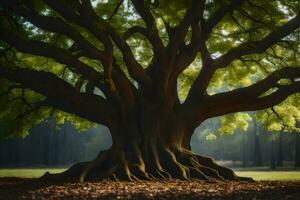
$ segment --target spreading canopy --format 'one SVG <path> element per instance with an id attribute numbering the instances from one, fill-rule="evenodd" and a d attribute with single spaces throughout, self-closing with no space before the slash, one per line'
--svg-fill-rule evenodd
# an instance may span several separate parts
<path id="1" fill-rule="evenodd" d="M 90 122 L 96 122 L 110 127 L 115 119 L 122 115 L 122 109 L 132 110 L 137 102 L 150 102 L 153 106 L 162 105 L 167 109 L 173 109 L 195 128 L 205 119 L 216 116 L 226 115 L 223 121 L 229 123 L 241 115 L 232 113 L 247 111 L 262 110 L 257 113 L 257 118 L 274 130 L 285 128 L 291 130 L 300 118 L 300 104 L 299 100 L 300 82 L 299 38 L 300 34 L 300 2 L 296 0 L 272 0 L 268 1 L 250 0 L 154 0 L 114 0 L 110 1 L 98 0 L 2 0 L 0 10 L 0 125 L 2 132 L 23 134 L 34 124 L 54 115 L 59 123 L 68 118 L 79 128 L 86 128 L 91 126 Z M 83 123 L 82 118 L 91 121 Z"/>

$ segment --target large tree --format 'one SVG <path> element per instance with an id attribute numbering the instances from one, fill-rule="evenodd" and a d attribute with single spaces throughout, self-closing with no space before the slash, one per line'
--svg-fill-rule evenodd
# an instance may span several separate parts
<path id="1" fill-rule="evenodd" d="M 172 178 L 221 179 L 240 180 L 231 170 L 216 164 L 212 159 L 190 153 L 190 142 L 194 129 L 208 118 L 243 111 L 252 111 L 270 108 L 280 117 L 274 106 L 284 102 L 290 110 L 285 116 L 291 126 L 299 116 L 299 100 L 296 93 L 300 91 L 299 43 L 300 5 L 299 0 L 272 0 L 268 1 L 250 0 L 116 0 L 109 1 L 98 0 L 1 0 L 0 21 L 1 60 L 0 64 L 1 90 L 1 115 L 2 128 L 10 133 L 19 132 L 50 116 L 60 119 L 69 117 L 78 127 L 83 126 L 75 116 L 109 127 L 113 142 L 112 148 L 102 152 L 94 161 L 76 164 L 62 174 L 48 177 L 76 180 L 84 180 L 110 178 L 131 180 L 174 177 Z"/>

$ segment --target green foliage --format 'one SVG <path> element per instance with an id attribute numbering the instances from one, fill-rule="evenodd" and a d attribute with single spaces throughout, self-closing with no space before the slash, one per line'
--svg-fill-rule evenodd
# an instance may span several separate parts
<path id="1" fill-rule="evenodd" d="M 178 79 L 178 91 L 180 100 L 183 101 L 185 100 L 192 84 L 195 80 L 199 73 L 202 67 L 200 54 L 197 57 L 190 66 L 181 73 Z"/>
<path id="2" fill-rule="evenodd" d="M 215 140 L 217 137 L 215 134 L 211 133 L 207 135 L 206 136 L 206 140 Z"/>
<path id="3" fill-rule="evenodd" d="M 59 128 L 59 126 L 64 124 L 67 121 L 73 124 L 73 125 L 78 131 L 83 132 L 91 128 L 95 128 L 97 126 L 96 124 L 82 118 L 78 117 L 75 115 L 67 113 L 61 111 L 55 110 L 52 114 L 51 116 L 54 117 L 54 118 L 56 122 L 57 128 Z"/>
<path id="4" fill-rule="evenodd" d="M 249 123 L 252 119 L 250 115 L 246 113 L 242 113 L 238 112 L 240 113 L 234 113 L 226 115 L 221 117 L 221 126 L 218 131 L 221 134 L 233 134 L 235 129 L 237 129 L 237 128 L 242 131 L 246 131 L 248 127 L 248 121 Z"/>
<path id="5" fill-rule="evenodd" d="M 279 105 L 275 106 L 271 109 L 272 108 L 265 110 L 257 111 L 256 116 L 257 120 L 261 122 L 268 131 L 279 131 L 283 130 L 289 132 L 300 132 L 300 128 L 296 126 L 296 122 L 300 120 L 300 101 L 299 94 L 294 94 L 296 95 L 291 96 L 284 102 Z"/>
<path id="6" fill-rule="evenodd" d="M 252 0 L 245 2 L 241 8 L 225 16 L 222 20 L 213 30 L 207 42 L 209 53 L 215 58 L 225 54 L 231 49 L 246 42 L 259 40 L 297 14 L 300 9 L 299 0 L 272 0 L 268 1 Z M 275 70 L 290 66 L 299 65 L 300 61 L 299 48 L 300 43 L 299 36 L 299 29 L 282 41 L 275 44 L 264 53 L 245 56 L 238 60 L 234 60 L 228 67 L 217 70 L 209 84 L 208 94 L 212 94 L 231 90 L 242 87 L 248 86 L 266 77 Z M 83 130 L 95 125 L 77 117 L 49 108 L 42 107 L 24 117 L 15 119 L 29 108 L 24 101 L 16 99 L 23 93 L 26 100 L 30 103 L 37 104 L 45 99 L 42 96 L 27 89 L 17 88 L 7 95 L 0 95 L 0 116 L 1 138 L 10 135 L 26 135 L 31 126 L 44 120 L 51 116 L 56 118 L 58 124 L 62 124 L 66 120 L 70 121 L 78 128 Z M 299 93 L 290 97 L 283 103 L 271 109 L 256 112 L 256 118 L 270 131 L 277 131 L 281 130 L 290 131 L 299 131 L 295 126 L 300 119 L 300 110 Z M 130 1 L 125 0 L 116 13 L 114 12 L 120 0 L 93 0 L 93 5 L 98 16 L 104 18 L 100 23 L 108 23 L 116 29 L 118 34 L 122 34 L 129 28 L 135 25 L 146 26 L 134 9 Z M 13 49 L 0 54 L 0 62 L 12 66 L 16 65 L 26 68 L 51 72 L 74 86 L 80 77 L 52 59 L 21 53 Z M 165 45 L 168 41 L 164 20 L 172 27 L 179 24 L 191 0 L 161 0 L 156 4 L 149 0 L 147 5 L 155 17 L 157 29 Z M 46 42 L 50 45 L 59 47 L 66 50 L 73 45 L 73 41 L 61 35 L 43 31 L 21 17 L 13 16 L 19 24 L 14 24 L 0 15 L 0 29 L 5 30 L 16 29 L 22 37 Z M 140 34 L 136 33 L 127 40 L 137 61 L 145 68 L 151 64 L 153 56 L 153 51 L 149 41 Z M 178 89 L 180 100 L 184 101 L 192 84 L 202 68 L 201 55 L 198 55 L 192 64 L 178 77 Z M 221 127 L 218 132 L 232 134 L 235 129 L 246 130 L 251 117 L 244 113 L 236 113 L 224 116 L 220 118 Z M 206 1 L 206 8 L 203 18 L 208 19 L 218 9 L 231 1 L 223 0 L 221 1 Z M 89 41 L 98 48 L 102 50 L 103 46 L 93 35 L 86 30 L 73 24 L 68 24 L 78 31 Z M 58 16 L 58 14 L 45 5 L 42 0 L 34 0 L 33 3 L 40 14 L 51 16 Z M 80 60 L 98 71 L 103 71 L 102 63 L 80 56 Z M 121 52 L 115 48 L 114 54 L 116 61 L 128 76 L 127 70 L 124 65 Z M 12 83 L 0 79 L 0 94 L 8 89 Z M 0 51 L 9 48 L 5 43 L 0 43 Z M 190 31 L 187 35 L 186 42 L 191 37 Z M 18 6 L 22 7 L 23 1 L 18 1 Z M 210 134 L 207 139 L 213 139 L 214 135 Z M 72 1 L 64 0 L 73 6 Z M 110 21 L 106 20 L 111 17 Z"/>

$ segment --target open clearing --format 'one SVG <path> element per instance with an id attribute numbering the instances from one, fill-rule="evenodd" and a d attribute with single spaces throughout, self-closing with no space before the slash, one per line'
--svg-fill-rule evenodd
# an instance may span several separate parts
<path id="1" fill-rule="evenodd" d="M 292 170 L 286 171 L 260 171 L 256 170 L 254 171 L 236 171 L 236 172 L 239 176 L 250 177 L 254 179 L 255 180 L 270 180 L 275 181 L 273 180 L 284 181 L 300 181 L 300 171 L 290 171 Z M 58 173 L 63 171 L 67 169 L 65 168 L 32 168 L 34 169 L 27 168 L 23 168 L 25 169 L 0 169 L 0 177 L 9 177 L 30 178 L 37 178 L 41 176 L 46 172 L 48 171 L 51 173 Z"/>
<path id="2" fill-rule="evenodd" d="M 4 169 L 0 169 L 0 177 L 9 177 L 28 178 L 36 178 L 40 177 L 48 171 L 48 172 L 53 173 L 58 173 L 62 172 L 67 169 L 65 168 L 2 168 Z"/>
<path id="3" fill-rule="evenodd" d="M 265 180 L 276 181 L 274 180 L 283 181 L 300 181 L 300 171 L 236 171 L 236 174 L 240 176 L 249 177 L 253 178 L 255 180 Z"/>

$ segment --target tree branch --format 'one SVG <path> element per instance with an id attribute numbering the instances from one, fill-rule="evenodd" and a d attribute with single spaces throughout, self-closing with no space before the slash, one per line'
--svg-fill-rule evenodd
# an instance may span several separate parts
<path id="1" fill-rule="evenodd" d="M 257 82 L 256 83 L 249 86 L 243 88 L 239 88 L 232 91 L 221 93 L 216 94 L 210 97 L 213 98 L 222 98 L 230 100 L 237 99 L 243 99 L 247 100 L 255 98 L 257 98 L 264 93 L 270 89 L 276 87 L 280 87 L 278 88 L 285 87 L 278 84 L 278 82 L 282 79 L 291 79 L 300 78 L 300 68 L 299 66 L 297 67 L 286 67 L 276 71 L 271 74 L 262 80 Z"/>
<path id="2" fill-rule="evenodd" d="M 104 44 L 107 53 L 110 61 L 107 65 L 109 65 L 108 73 L 111 74 L 111 69 L 113 60 L 112 56 L 113 46 L 110 37 L 121 51 L 123 55 L 123 59 L 127 67 L 130 74 L 135 80 L 141 84 L 147 85 L 151 81 L 149 76 L 145 73 L 141 65 L 136 61 L 130 48 L 126 41 L 121 38 L 116 32 L 112 26 L 104 20 L 99 17 L 94 11 L 92 7 L 88 5 L 84 5 L 79 14 L 74 11 L 69 5 L 65 4 L 60 1 L 56 0 L 44 0 L 50 7 L 56 11 L 63 17 L 67 20 L 80 26 L 85 28 Z M 89 1 L 84 1 L 84 4 L 90 4 Z"/>
<path id="3" fill-rule="evenodd" d="M 212 58 L 211 58 L 205 43 L 205 38 L 203 37 L 203 33 L 201 32 L 201 28 L 199 24 L 200 23 L 193 23 L 191 26 L 192 31 L 192 35 L 191 39 L 190 44 L 186 45 L 184 45 L 184 47 L 180 49 L 180 53 L 178 54 L 176 58 L 176 62 L 177 66 L 175 70 L 176 71 L 176 75 L 178 75 L 185 69 L 194 61 L 196 57 L 198 52 L 201 52 L 202 61 L 203 65 L 207 65 L 210 61 L 211 62 Z"/>
<path id="4" fill-rule="evenodd" d="M 147 30 L 144 28 L 140 26 L 134 26 L 126 30 L 123 35 L 123 39 L 126 40 L 132 36 L 133 34 L 138 33 L 146 37 L 147 37 Z"/>
<path id="5" fill-rule="evenodd" d="M 85 55 L 92 59 L 100 59 L 101 61 L 105 61 L 106 59 L 105 53 L 94 46 L 87 40 L 75 29 L 66 23 L 62 20 L 56 17 L 52 17 L 40 15 L 33 10 L 25 9 L 20 9 L 16 11 L 16 12 L 28 20 L 33 24 L 38 27 L 46 31 L 57 33 L 64 35 L 68 37 L 74 41 L 86 52 Z"/>
<path id="6" fill-rule="evenodd" d="M 214 61 L 213 68 L 220 68 L 228 66 L 234 59 L 237 59 L 245 55 L 257 53 L 261 53 L 263 52 L 273 44 L 274 44 L 279 41 L 283 38 L 288 35 L 295 30 L 300 27 L 300 14 L 297 15 L 297 16 L 290 20 L 285 24 L 282 26 L 278 28 L 263 39 L 258 41 L 251 41 L 243 44 L 237 47 L 232 49 L 228 52 Z"/>
<path id="7" fill-rule="evenodd" d="M 155 19 L 149 9 L 149 8 L 146 7 L 144 1 L 138 0 L 131 0 L 136 10 L 141 17 L 145 23 L 147 28 L 148 34 L 147 33 L 150 42 L 152 45 L 155 53 L 158 54 L 163 54 L 165 49 L 165 48 L 162 41 L 160 37 L 155 23 Z"/>
<path id="8" fill-rule="evenodd" d="M 222 115 L 234 112 L 243 111 L 249 111 L 263 109 L 277 105 L 285 99 L 290 95 L 300 91 L 300 82 L 294 82 L 290 84 L 286 85 L 281 85 L 277 82 L 283 79 L 291 79 L 300 78 L 300 67 L 287 67 L 276 71 L 264 79 L 254 84 L 247 87 L 236 89 L 232 91 L 216 94 L 212 96 L 206 97 L 209 105 L 206 112 L 217 113 L 218 115 Z M 263 96 L 262 95 L 269 90 L 276 88 L 278 89 L 269 95 Z M 209 111 L 210 106 L 214 107 L 213 111 Z"/>
<path id="9" fill-rule="evenodd" d="M 97 95 L 92 94 L 80 93 L 71 85 L 53 74 L 48 72 L 40 71 L 36 71 L 31 69 L 21 68 L 14 66 L 12 70 L 7 67 L 2 65 L 0 68 L 0 77 L 21 84 L 23 88 L 28 88 L 34 91 L 43 95 L 47 98 L 48 106 L 56 108 L 69 113 L 72 113 L 95 122 L 104 124 L 108 126 L 111 122 L 114 115 L 114 107 L 108 103 L 105 99 Z M 101 109 L 102 112 L 97 112 L 99 111 L 96 107 Z"/>
<path id="10" fill-rule="evenodd" d="M 68 21 L 85 28 L 93 34 L 98 40 L 102 42 L 105 48 L 105 56 L 106 58 L 103 63 L 104 69 L 104 74 L 106 83 L 112 92 L 116 89 L 112 78 L 112 73 L 113 51 L 113 45 L 111 40 L 109 36 L 105 30 L 106 26 L 104 20 L 100 20 L 94 11 L 90 1 L 88 0 L 82 2 L 82 4 L 76 1 L 73 1 L 74 5 L 72 4 L 68 4 L 64 2 L 56 0 L 44 0 L 50 7 L 58 13 L 64 18 Z"/>
<path id="11" fill-rule="evenodd" d="M 40 56 L 48 57 L 52 58 L 58 62 L 64 64 L 68 65 L 76 69 L 76 71 L 84 76 L 88 80 L 92 82 L 96 85 L 99 85 L 100 81 L 103 79 L 103 75 L 95 70 L 91 67 L 76 59 L 77 58 L 69 54 L 67 50 L 62 49 L 45 43 L 43 42 L 25 39 L 23 39 L 15 33 L 2 31 L 0 33 L 2 40 L 13 46 L 18 50 L 22 52 Z"/>
<path id="12" fill-rule="evenodd" d="M 174 28 L 174 33 L 170 35 L 170 41 L 167 47 L 170 56 L 172 57 L 176 56 L 179 49 L 182 43 L 183 43 L 189 28 L 192 24 L 197 25 L 202 18 L 203 18 L 203 14 L 205 1 L 201 0 L 193 0 L 190 6 L 186 11 L 185 15 L 178 26 Z"/>
<path id="13" fill-rule="evenodd" d="M 123 4 L 124 0 L 120 0 L 118 4 L 117 5 L 108 19 L 108 21 L 111 21 L 113 17 L 118 11 L 118 10 L 122 4 Z"/>
<path id="14" fill-rule="evenodd" d="M 245 0 L 232 0 L 229 4 L 224 6 L 222 5 L 207 21 L 203 26 L 204 30 L 204 31 L 207 37 L 210 33 L 211 33 L 212 29 L 224 18 L 226 14 L 231 12 L 233 11 L 242 5 Z"/>
<path id="15" fill-rule="evenodd" d="M 193 101 L 197 101 L 201 98 L 206 95 L 206 90 L 212 77 L 214 73 L 217 69 L 227 67 L 234 59 L 238 59 L 245 55 L 256 53 L 261 53 L 265 51 L 269 47 L 273 44 L 279 41 L 286 36 L 292 32 L 300 26 L 300 13 L 298 15 L 282 26 L 278 28 L 263 39 L 258 41 L 252 42 L 248 42 L 243 44 L 238 47 L 234 48 L 228 52 L 224 55 L 208 63 L 204 64 L 202 69 L 197 78 L 193 84 L 187 98 L 187 103 Z"/>

